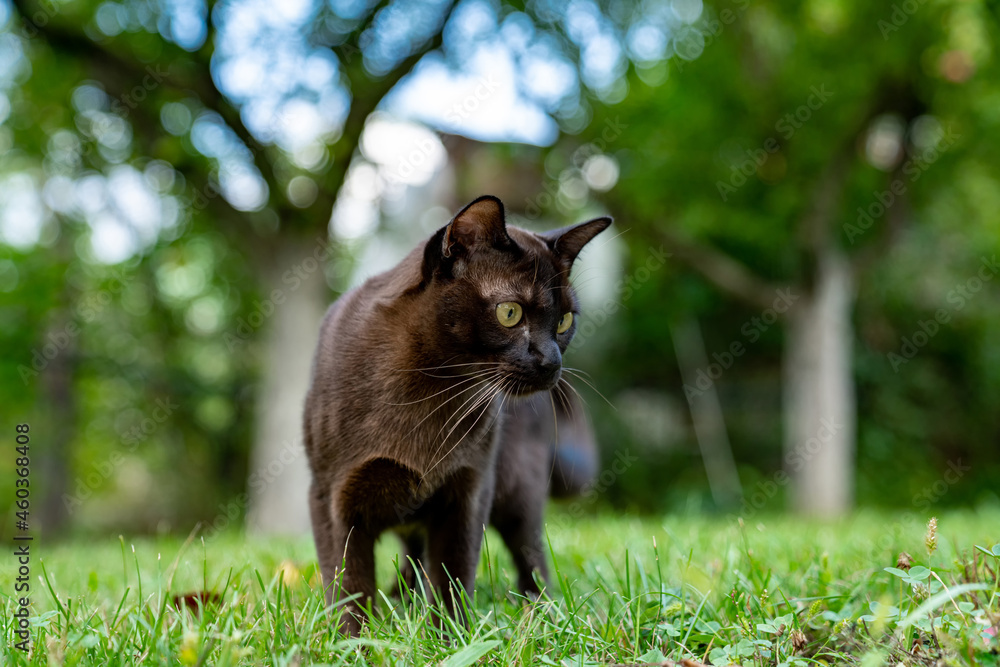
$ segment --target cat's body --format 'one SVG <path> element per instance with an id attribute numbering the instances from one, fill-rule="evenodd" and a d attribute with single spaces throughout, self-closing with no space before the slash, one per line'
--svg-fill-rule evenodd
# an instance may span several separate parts
<path id="1" fill-rule="evenodd" d="M 546 573 L 541 540 L 541 519 L 553 466 L 576 487 L 594 471 L 594 450 L 582 412 L 559 408 L 560 422 L 551 413 L 557 402 L 546 392 L 559 381 L 562 353 L 573 332 L 555 333 L 578 307 L 567 281 L 570 266 L 581 246 L 611 222 L 607 218 L 571 228 L 566 238 L 551 240 L 504 225 L 502 204 L 494 198 L 480 198 L 392 270 L 372 278 L 334 303 L 323 322 L 304 417 L 305 445 L 313 475 L 309 507 L 328 600 L 339 575 L 341 595 L 361 594 L 348 608 L 347 632 L 358 632 L 361 606 L 375 593 L 373 545 L 380 532 L 395 529 L 449 608 L 455 610 L 448 576 L 471 594 L 485 523 L 495 524 L 514 554 L 522 590 L 537 591 L 531 572 Z M 553 448 L 557 427 L 575 435 L 573 456 L 562 456 Z M 500 325 L 500 306 L 518 310 L 518 322 Z"/>
<path id="2" fill-rule="evenodd" d="M 505 404 L 499 443 L 499 456 L 496 467 L 496 482 L 490 524 L 497 529 L 511 553 L 518 571 L 518 590 L 530 594 L 539 592 L 531 574 L 537 571 L 543 580 L 547 579 L 546 555 L 543 527 L 544 509 L 550 496 L 560 498 L 580 494 L 596 474 L 598 459 L 592 429 L 575 394 L 560 389 L 558 398 L 542 393 Z"/>

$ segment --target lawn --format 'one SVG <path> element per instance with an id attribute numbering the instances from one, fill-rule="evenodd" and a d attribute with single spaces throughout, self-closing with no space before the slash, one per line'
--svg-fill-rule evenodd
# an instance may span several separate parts
<path id="1" fill-rule="evenodd" d="M 738 664 L 759 666 L 852 663 L 864 665 L 1000 664 L 998 569 L 1000 562 L 1000 510 L 939 514 L 934 539 L 927 534 L 928 515 L 859 513 L 847 521 L 828 523 L 769 517 L 747 520 L 668 516 L 661 519 L 601 516 L 575 519 L 556 510 L 551 513 L 548 534 L 556 569 L 544 599 L 531 605 L 506 591 L 516 576 L 496 534 L 488 533 L 469 628 L 436 629 L 435 607 L 420 603 L 401 604 L 387 593 L 374 620 L 358 640 L 345 640 L 332 631 L 323 607 L 311 539 L 262 539 L 227 533 L 210 539 L 103 537 L 52 545 L 32 544 L 30 653 L 15 650 L 15 558 L 9 557 L 2 571 L 4 664 L 124 665 L 128 664 L 235 665 L 239 664 L 514 665 Z M 379 545 L 379 581 L 388 592 L 394 579 L 395 544 L 386 538 Z M 896 563 L 904 550 L 912 562 Z"/>

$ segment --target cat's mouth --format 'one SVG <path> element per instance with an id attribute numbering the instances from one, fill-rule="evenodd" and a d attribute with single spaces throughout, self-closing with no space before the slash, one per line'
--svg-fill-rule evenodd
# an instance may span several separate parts
<path id="1" fill-rule="evenodd" d="M 549 369 L 537 370 L 531 373 L 527 373 L 519 371 L 511 372 L 508 376 L 512 382 L 506 392 L 510 396 L 525 396 L 553 389 L 559 383 L 562 373 L 562 366 Z"/>

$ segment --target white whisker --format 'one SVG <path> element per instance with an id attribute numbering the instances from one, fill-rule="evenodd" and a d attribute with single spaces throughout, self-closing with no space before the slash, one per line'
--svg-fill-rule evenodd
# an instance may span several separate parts
<path id="1" fill-rule="evenodd" d="M 407 436 L 411 434 L 422 424 L 434 414 L 457 396 L 469 391 L 478 392 L 483 385 L 488 385 L 493 379 L 492 375 L 478 380 L 478 382 L 471 386 L 461 390 L 454 396 L 449 397 L 445 400 L 433 410 L 422 418 L 407 434 Z"/>
<path id="2" fill-rule="evenodd" d="M 502 378 L 494 384 L 495 390 L 489 394 L 485 401 L 480 401 L 456 422 L 452 429 L 445 437 L 442 443 L 446 442 L 457 427 L 465 418 L 481 405 L 488 406 L 497 395 L 503 395 L 503 389 L 504 383 L 508 381 L 507 378 Z M 424 477 L 428 474 L 439 464 L 444 461 L 474 428 L 488 411 L 488 409 L 484 409 L 476 418 L 466 431 L 447 452 L 424 473 Z M 503 397 L 501 403 L 498 409 L 498 415 L 503 406 Z"/>
<path id="3" fill-rule="evenodd" d="M 496 372 L 492 370 L 480 370 L 475 373 L 467 374 L 469 377 L 426 397 L 412 401 L 400 403 L 384 403 L 385 405 L 396 406 L 400 406 L 411 405 L 425 401 L 447 392 L 451 391 L 462 385 L 482 378 Z M 465 377 L 465 375 L 453 376 L 456 377 Z"/>
<path id="4" fill-rule="evenodd" d="M 431 456 L 435 457 L 437 454 L 446 443 L 448 438 L 457 426 L 463 419 L 480 405 L 483 397 L 488 395 L 501 378 L 492 378 L 484 383 L 486 387 L 481 387 L 477 386 L 475 393 L 457 408 L 453 412 L 445 421 L 435 437 L 438 437 L 459 413 L 465 411 L 459 419 L 455 421 L 455 425 L 439 444 Z M 472 402 L 472 406 L 467 410 L 464 409 Z"/>
<path id="5" fill-rule="evenodd" d="M 617 411 L 617 407 L 598 390 L 594 384 L 581 374 L 582 372 L 574 369 L 563 367 L 563 370 L 586 384 L 606 402 L 609 406 Z"/>

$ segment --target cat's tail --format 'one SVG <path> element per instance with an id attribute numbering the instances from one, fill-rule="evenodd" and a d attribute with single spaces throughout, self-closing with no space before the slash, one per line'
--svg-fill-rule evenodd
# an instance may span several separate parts
<path id="1" fill-rule="evenodd" d="M 598 471 L 599 457 L 593 428 L 578 397 L 573 392 L 563 392 L 562 400 L 556 400 L 556 422 L 558 431 L 555 445 L 551 451 L 550 465 L 551 469 L 550 495 L 554 498 L 564 498 L 581 495 L 595 478 Z"/>

